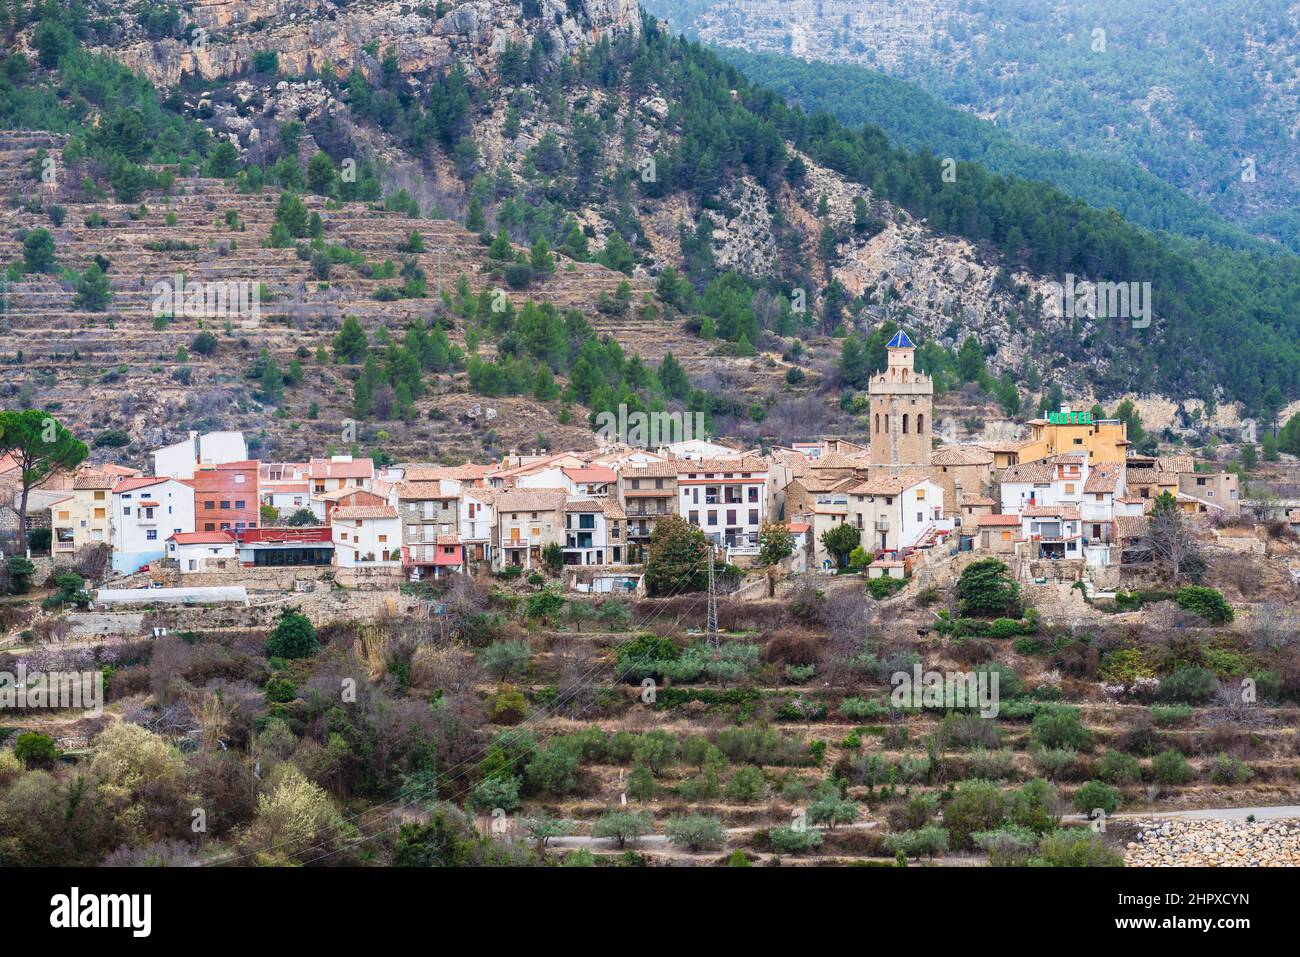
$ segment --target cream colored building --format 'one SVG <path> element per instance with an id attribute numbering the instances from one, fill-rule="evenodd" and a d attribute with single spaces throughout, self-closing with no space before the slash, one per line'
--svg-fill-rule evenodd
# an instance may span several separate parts
<path id="1" fill-rule="evenodd" d="M 76 475 L 69 497 L 51 507 L 52 551 L 54 556 L 75 554 L 83 546 L 94 544 L 111 544 L 111 493 L 121 476 L 87 471 Z"/>

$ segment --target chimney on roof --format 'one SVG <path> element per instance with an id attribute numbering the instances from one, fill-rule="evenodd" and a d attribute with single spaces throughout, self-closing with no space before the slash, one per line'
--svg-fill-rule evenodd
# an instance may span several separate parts
<path id="1" fill-rule="evenodd" d="M 1066 414 L 1071 413 L 1072 409 L 1069 403 L 1062 403 L 1059 411 Z"/>

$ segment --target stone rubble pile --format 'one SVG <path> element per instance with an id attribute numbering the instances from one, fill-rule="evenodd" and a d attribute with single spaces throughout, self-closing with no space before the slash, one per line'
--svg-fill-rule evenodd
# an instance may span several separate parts
<path id="1" fill-rule="evenodd" d="M 1137 821 L 1137 838 L 1126 845 L 1125 866 L 1136 867 L 1204 866 L 1215 867 L 1254 866 L 1300 866 L 1300 819 L 1283 819 L 1262 821 L 1157 819 Z"/>

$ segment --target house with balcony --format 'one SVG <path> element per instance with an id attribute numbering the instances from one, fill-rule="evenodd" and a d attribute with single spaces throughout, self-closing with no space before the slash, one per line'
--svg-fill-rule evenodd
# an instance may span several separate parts
<path id="1" fill-rule="evenodd" d="M 677 468 L 673 462 L 657 461 L 638 466 L 627 466 L 618 471 L 616 493 L 626 517 L 627 561 L 638 562 L 644 559 L 657 522 L 664 517 L 677 514 L 678 493 Z"/>
<path id="2" fill-rule="evenodd" d="M 850 496 L 847 489 L 862 483 L 852 479 L 834 481 L 833 488 L 811 494 L 800 501 L 800 508 L 793 513 L 792 517 L 795 523 L 807 527 L 806 533 L 811 542 L 814 567 L 831 568 L 838 566 L 840 557 L 828 552 L 821 540 L 825 533 L 850 520 L 849 515 Z"/>
<path id="3" fill-rule="evenodd" d="M 507 566 L 517 566 L 527 570 L 541 565 L 543 547 L 553 543 L 563 547 L 565 541 L 564 508 L 568 495 L 563 488 L 547 489 L 526 489 L 510 488 L 498 492 L 493 503 L 496 517 L 496 531 L 493 543 L 493 568 L 498 571 Z"/>
<path id="4" fill-rule="evenodd" d="M 264 462 L 259 465 L 258 481 L 261 504 L 275 508 L 281 519 L 286 519 L 302 509 L 312 510 L 318 520 L 325 518 L 314 506 L 311 495 L 307 463 L 270 463 Z"/>
<path id="5" fill-rule="evenodd" d="M 173 534 L 195 531 L 195 491 L 187 483 L 168 477 L 151 476 L 124 479 L 112 489 L 110 510 L 112 525 L 112 568 L 119 573 L 130 574 L 152 562 L 166 557 L 166 542 Z"/>
<path id="6" fill-rule="evenodd" d="M 755 454 L 734 458 L 697 458 L 676 460 L 678 491 L 678 513 L 693 525 L 699 527 L 711 541 L 726 548 L 729 561 L 734 557 L 750 557 L 758 555 L 758 535 L 771 510 L 768 462 Z"/>
<path id="7" fill-rule="evenodd" d="M 625 563 L 626 553 L 625 527 L 626 517 L 623 509 L 615 499 L 582 499 L 566 502 L 564 506 L 564 564 L 569 565 L 616 565 Z"/>
<path id="8" fill-rule="evenodd" d="M 467 570 L 476 563 L 493 561 L 493 543 L 496 527 L 494 505 L 497 491 L 483 487 L 462 484 L 461 494 L 458 508 L 460 541 L 463 547 Z"/>
<path id="9" fill-rule="evenodd" d="M 110 545 L 112 536 L 111 509 L 111 491 L 124 476 L 101 471 L 83 470 L 75 475 L 66 498 L 51 507 L 51 546 L 54 556 L 71 555 L 84 546 L 98 544 Z"/>
<path id="10" fill-rule="evenodd" d="M 929 546 L 950 533 L 954 527 L 952 520 L 945 517 L 943 488 L 922 471 L 912 470 L 891 474 L 885 473 L 847 489 L 849 504 L 848 519 L 861 531 L 861 548 L 878 557 L 883 553 L 902 553 L 915 548 Z"/>
<path id="11" fill-rule="evenodd" d="M 1017 514 L 1030 507 L 1048 505 L 1070 505 L 1078 509 L 1082 502 L 1085 485 L 1090 471 L 1087 455 L 1071 453 L 1013 465 L 998 474 L 998 497 L 1003 514 Z"/>
<path id="12" fill-rule="evenodd" d="M 1079 508 L 1072 505 L 1030 505 L 1020 511 L 1021 539 L 1028 547 L 1027 557 L 1034 559 L 1084 559 L 1082 524 Z"/>
<path id="13" fill-rule="evenodd" d="M 369 489 L 375 477 L 373 460 L 369 458 L 355 458 L 350 455 L 336 455 L 328 458 L 312 458 L 308 464 L 308 478 L 311 495 L 319 495 L 345 488 Z"/>
<path id="14" fill-rule="evenodd" d="M 404 482 L 397 486 L 397 506 L 402 524 L 402 561 L 409 578 L 413 580 L 444 575 L 463 570 L 465 566 L 464 552 L 460 539 L 460 509 L 461 485 L 456 480 L 445 479 L 436 481 Z"/>
<path id="15" fill-rule="evenodd" d="M 389 505 L 354 505 L 335 508 L 331 515 L 331 529 L 335 564 L 339 569 L 354 572 L 400 572 L 402 559 L 401 521 L 396 507 Z"/>

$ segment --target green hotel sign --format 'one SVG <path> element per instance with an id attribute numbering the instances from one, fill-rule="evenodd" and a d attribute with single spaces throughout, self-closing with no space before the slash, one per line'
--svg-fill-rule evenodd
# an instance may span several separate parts
<path id="1" fill-rule="evenodd" d="M 1092 425 L 1093 421 L 1090 412 L 1054 412 L 1048 414 L 1048 420 L 1049 424 L 1060 425 Z"/>

